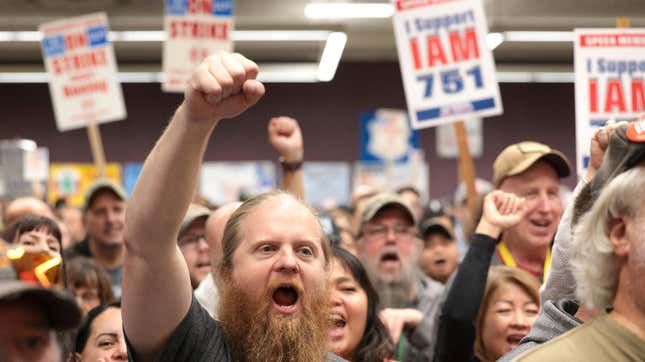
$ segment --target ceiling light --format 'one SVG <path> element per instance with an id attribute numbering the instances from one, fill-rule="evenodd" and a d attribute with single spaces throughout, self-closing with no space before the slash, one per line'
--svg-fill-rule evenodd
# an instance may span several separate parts
<path id="1" fill-rule="evenodd" d="M 574 36 L 573 32 L 569 31 L 507 31 L 503 33 L 504 41 L 519 42 L 571 42 L 574 40 Z"/>
<path id="2" fill-rule="evenodd" d="M 492 33 L 488 33 L 486 37 L 486 41 L 487 45 L 490 50 L 494 50 L 496 48 L 504 41 L 504 37 L 501 33 L 491 32 Z"/>
<path id="3" fill-rule="evenodd" d="M 335 19 L 358 18 L 390 18 L 394 13 L 394 8 L 391 4 L 385 3 L 310 3 L 305 6 L 304 13 L 307 18 L 316 19 Z"/>
<path id="4" fill-rule="evenodd" d="M 333 79 L 347 41 L 347 37 L 345 33 L 341 32 L 335 32 L 330 34 L 328 38 L 320 60 L 317 74 L 319 81 L 330 81 Z"/>

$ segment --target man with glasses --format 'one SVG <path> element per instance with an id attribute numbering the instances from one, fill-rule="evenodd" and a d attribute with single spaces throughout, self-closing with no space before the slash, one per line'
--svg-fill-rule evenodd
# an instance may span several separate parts
<path id="1" fill-rule="evenodd" d="M 209 209 L 200 205 L 192 203 L 190 206 L 180 226 L 177 242 L 188 267 L 192 289 L 195 290 L 211 271 L 210 247 L 206 237 L 206 221 L 211 213 Z"/>
<path id="2" fill-rule="evenodd" d="M 378 194 L 367 201 L 361 216 L 358 231 L 358 242 L 359 256 L 365 267 L 371 280 L 379 294 L 380 300 L 381 316 L 397 346 L 396 359 L 405 361 L 432 360 L 434 320 L 439 305 L 438 301 L 443 292 L 443 285 L 422 276 L 418 264 L 418 260 L 421 242 L 417 235 L 415 215 L 410 207 L 400 196 L 393 194 Z"/>
<path id="3" fill-rule="evenodd" d="M 548 270 L 550 259 L 550 246 L 561 218 L 563 211 L 559 190 L 561 178 L 567 177 L 570 173 L 569 161 L 564 154 L 545 145 L 537 142 L 525 141 L 506 147 L 495 160 L 493 167 L 494 171 L 493 182 L 495 188 L 505 192 L 512 193 L 525 199 L 528 211 L 522 220 L 514 226 L 506 230 L 502 235 L 491 265 L 498 265 L 502 264 L 522 269 L 542 280 Z"/>

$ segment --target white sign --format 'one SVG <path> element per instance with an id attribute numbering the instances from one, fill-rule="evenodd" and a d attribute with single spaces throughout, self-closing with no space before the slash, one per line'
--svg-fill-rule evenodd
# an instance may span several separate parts
<path id="1" fill-rule="evenodd" d="M 379 190 L 393 192 L 397 189 L 404 186 L 414 186 L 421 194 L 423 200 L 428 200 L 430 195 L 429 188 L 429 168 L 427 163 L 416 159 L 415 161 L 402 164 L 381 164 L 366 162 L 358 162 L 354 164 L 352 183 L 354 189 L 360 185 L 369 185 Z"/>
<path id="2" fill-rule="evenodd" d="M 96 13 L 89 15 L 42 24 L 39 29 L 43 36 L 42 45 L 45 67 L 50 76 L 49 86 L 59 132 L 84 127 L 93 122 L 101 123 L 120 120 L 127 117 L 120 84 L 117 78 L 117 69 L 113 48 L 108 39 L 109 28 L 106 13 Z"/>
<path id="3" fill-rule="evenodd" d="M 481 117 L 497 115 L 503 113 L 492 54 L 488 48 L 485 39 L 488 32 L 486 20 L 481 0 L 394 0 L 396 11 L 393 20 L 397 47 L 409 114 L 413 128 L 417 129 L 435 126 L 442 123 L 453 122 L 471 116 Z"/>
<path id="4" fill-rule="evenodd" d="M 275 168 L 273 163 L 269 161 L 259 161 L 257 162 L 206 162 L 202 165 L 200 177 L 200 194 L 205 197 L 210 201 L 218 205 L 239 200 L 240 193 L 252 196 L 275 189 Z"/>
<path id="5" fill-rule="evenodd" d="M 576 80 L 575 85 L 577 165 L 578 175 L 582 176 L 586 169 L 589 161 L 589 145 L 592 134 L 609 119 L 620 120 L 636 118 L 645 112 L 645 29 L 575 29 L 574 63 Z"/>
<path id="6" fill-rule="evenodd" d="M 324 209 L 330 206 L 343 205 L 349 204 L 350 192 L 351 169 L 350 164 L 343 162 L 305 162 L 303 165 L 303 171 L 306 201 L 312 206 Z"/>
<path id="7" fill-rule="evenodd" d="M 459 149 L 454 124 L 444 124 L 436 128 L 436 151 L 439 157 L 444 158 L 457 158 L 459 154 Z M 464 120 L 468 145 L 471 156 L 477 158 L 481 157 L 483 150 L 483 139 L 482 118 L 472 118 Z"/>
<path id="8" fill-rule="evenodd" d="M 166 0 L 164 27 L 167 37 L 163 49 L 163 65 L 164 81 L 161 88 L 167 92 L 180 92 L 184 91 L 194 69 L 209 55 L 221 50 L 231 52 L 233 48 L 231 37 L 233 29 L 233 0 Z"/>

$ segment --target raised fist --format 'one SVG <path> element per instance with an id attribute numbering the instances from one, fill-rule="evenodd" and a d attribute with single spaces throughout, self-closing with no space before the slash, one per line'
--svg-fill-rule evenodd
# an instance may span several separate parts
<path id="1" fill-rule="evenodd" d="M 301 161 L 303 158 L 303 140 L 300 128 L 297 121 L 293 118 L 281 116 L 273 118 L 269 121 L 268 128 L 268 136 L 270 144 L 276 149 L 286 162 L 290 162 Z"/>
<path id="2" fill-rule="evenodd" d="M 477 229 L 477 233 L 486 234 L 496 239 L 502 231 L 515 225 L 525 216 L 528 211 L 525 205 L 525 200 L 511 193 L 507 193 L 499 190 L 487 194 L 484 200 L 483 214 Z"/>
<path id="3" fill-rule="evenodd" d="M 215 55 L 207 57 L 195 70 L 185 93 L 184 107 L 189 120 L 195 122 L 215 122 L 225 118 L 229 118 L 237 116 L 256 103 L 263 95 L 265 91 L 264 86 L 256 80 L 259 70 L 255 63 L 241 55 L 236 53 L 232 54 L 220 52 Z"/>

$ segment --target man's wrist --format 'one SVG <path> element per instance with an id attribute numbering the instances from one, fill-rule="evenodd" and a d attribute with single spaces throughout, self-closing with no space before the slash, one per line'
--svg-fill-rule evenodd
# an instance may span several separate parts
<path id="1" fill-rule="evenodd" d="M 482 220 L 478 225 L 476 229 L 476 233 L 486 235 L 494 239 L 498 239 L 501 234 L 502 230 L 501 228 L 490 223 L 483 219 Z"/>
<path id="2" fill-rule="evenodd" d="M 280 157 L 279 159 L 279 163 L 281 164 L 283 171 L 288 172 L 292 172 L 299 171 L 302 167 L 303 163 L 303 159 L 301 158 L 294 160 L 288 160 L 284 157 Z"/>

